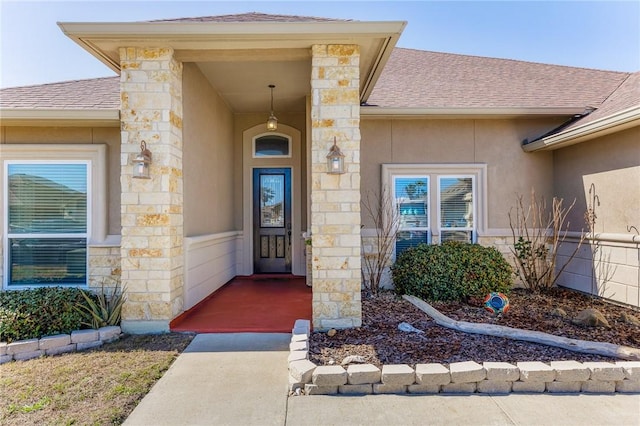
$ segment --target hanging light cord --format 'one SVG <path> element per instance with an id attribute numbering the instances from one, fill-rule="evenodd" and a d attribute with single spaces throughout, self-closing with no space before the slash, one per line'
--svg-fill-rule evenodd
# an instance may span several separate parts
<path id="1" fill-rule="evenodd" d="M 269 87 L 271 90 L 271 104 L 270 102 L 271 109 L 271 113 L 272 117 L 274 115 L 273 100 L 273 90 L 275 87 L 275 85 L 271 84 L 270 83 Z"/>

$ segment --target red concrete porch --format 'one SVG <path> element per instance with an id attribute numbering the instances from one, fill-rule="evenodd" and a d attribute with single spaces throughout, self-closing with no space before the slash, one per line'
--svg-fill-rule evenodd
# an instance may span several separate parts
<path id="1" fill-rule="evenodd" d="M 259 332 L 290 332 L 296 319 L 311 319 L 312 311 L 312 289 L 306 285 L 305 278 L 289 275 L 256 275 L 249 277 L 236 277 L 201 302 L 172 321 L 170 325 L 171 332 L 183 332 L 188 331 L 202 333 Z"/>

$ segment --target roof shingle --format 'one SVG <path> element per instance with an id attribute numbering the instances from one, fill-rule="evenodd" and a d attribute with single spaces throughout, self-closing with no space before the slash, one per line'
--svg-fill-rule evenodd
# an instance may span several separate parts
<path id="1" fill-rule="evenodd" d="M 566 128 L 569 129 L 589 123 L 627 109 L 632 107 L 636 107 L 640 106 L 640 72 L 630 74 L 602 104 L 598 109 L 576 122 Z"/>
<path id="2" fill-rule="evenodd" d="M 574 107 L 599 106 L 621 83 L 630 74 L 621 72 L 605 71 L 511 60 L 395 48 L 369 99 L 368 104 L 392 108 L 517 108 Z"/>
<path id="3" fill-rule="evenodd" d="M 230 22 L 320 22 L 343 21 L 352 21 L 350 20 L 333 19 L 327 18 L 290 15 L 285 15 L 267 14 L 255 12 L 250 12 L 248 13 L 212 16 L 196 17 L 191 17 L 159 20 L 147 21 L 145 22 Z"/>
<path id="4" fill-rule="evenodd" d="M 390 58 L 368 101 L 369 105 L 392 108 L 525 108 L 566 107 L 581 108 L 589 106 L 600 108 L 579 122 L 584 123 L 640 103 L 640 72 L 633 74 L 518 61 L 396 48 Z M 119 109 L 119 77 L 100 78 L 0 89 L 0 108 L 33 109 Z"/>
<path id="5" fill-rule="evenodd" d="M 118 76 L 82 80 L 78 80 L 55 83 L 0 89 L 0 108 L 29 109 L 119 109 L 120 105 L 120 80 Z"/>

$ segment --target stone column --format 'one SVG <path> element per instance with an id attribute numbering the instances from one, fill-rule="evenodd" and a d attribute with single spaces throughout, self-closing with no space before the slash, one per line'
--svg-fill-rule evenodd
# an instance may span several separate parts
<path id="1" fill-rule="evenodd" d="M 360 147 L 359 70 L 359 45 L 313 45 L 312 50 L 312 79 L 311 120 L 312 124 L 311 159 L 311 210 L 313 305 L 313 325 L 315 329 L 344 328 L 361 326 L 361 295 L 360 180 Z M 326 157 L 335 137 L 345 157 L 346 174 L 332 175 L 327 173 Z"/>
<path id="2" fill-rule="evenodd" d="M 182 63 L 175 61 L 171 48 L 120 48 L 121 68 L 121 215 L 122 227 L 121 256 L 122 284 L 126 289 L 128 300 L 122 311 L 122 327 L 125 332 L 136 333 L 169 331 L 169 321 L 183 311 L 183 221 L 182 134 Z M 146 142 L 147 148 L 152 152 L 151 179 L 132 179 L 132 160 L 139 152 L 142 139 Z"/>

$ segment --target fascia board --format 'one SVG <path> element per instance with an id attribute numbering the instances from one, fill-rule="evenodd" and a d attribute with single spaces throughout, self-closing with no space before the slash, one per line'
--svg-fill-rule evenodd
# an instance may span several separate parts
<path id="1" fill-rule="evenodd" d="M 485 118 L 508 117 L 543 116 L 570 116 L 584 111 L 584 107 L 563 107 L 553 108 L 543 107 L 535 108 L 531 107 L 479 108 L 395 108 L 368 106 L 361 106 L 361 116 L 381 118 L 390 117 L 405 117 L 409 118 L 430 117 L 439 117 L 443 118 L 454 117 L 481 117 Z"/>
<path id="2" fill-rule="evenodd" d="M 111 23 L 57 23 L 63 32 L 84 48 L 117 71 L 120 62 L 108 51 L 116 41 L 119 46 L 140 47 L 171 47 L 176 50 L 185 49 L 241 49 L 273 47 L 290 48 L 308 48 L 314 44 L 331 43 L 358 44 L 358 40 L 367 39 L 377 39 L 392 40 L 392 48 L 406 25 L 406 21 L 393 21 L 391 22 L 322 22 L 300 23 L 267 23 L 263 22 L 247 23 Z"/>
<path id="3" fill-rule="evenodd" d="M 549 136 L 540 140 L 523 146 L 524 152 L 533 152 L 541 150 L 552 150 L 586 141 L 612 133 L 624 130 L 628 128 L 640 125 L 640 105 L 638 105 L 621 111 L 567 130 L 554 135 Z"/>
<path id="4" fill-rule="evenodd" d="M 292 36 L 309 38 L 328 37 L 338 38 L 345 37 L 374 37 L 387 36 L 391 34 L 401 34 L 407 21 L 340 21 L 338 22 L 191 22 L 186 23 L 166 22 L 139 22 L 131 23 L 87 22 L 59 22 L 58 25 L 67 36 L 84 37 L 128 39 L 129 38 L 139 40 L 141 36 L 145 38 L 180 38 L 198 36 L 232 36 L 243 37 L 273 35 Z"/>
<path id="5" fill-rule="evenodd" d="M 120 113 L 118 109 L 35 109 L 13 108 L 0 108 L 0 125 L 7 126 L 32 126 L 55 125 L 74 125 L 76 124 L 85 126 L 90 125 L 120 126 Z"/>
<path id="6" fill-rule="evenodd" d="M 250 22 L 243 23 L 195 22 L 184 23 L 166 22 L 118 23 L 84 23 L 74 22 L 58 23 L 61 30 L 78 44 L 114 71 L 120 73 L 119 53 L 113 46 L 144 47 L 171 47 L 175 50 L 236 49 L 260 49 L 279 48 L 284 49 L 309 48 L 314 44 L 366 44 L 375 41 L 370 63 L 363 63 L 360 101 L 365 102 L 372 90 L 407 23 L 406 21 L 334 21 L 328 22 Z"/>

